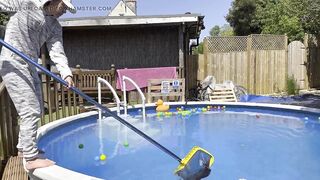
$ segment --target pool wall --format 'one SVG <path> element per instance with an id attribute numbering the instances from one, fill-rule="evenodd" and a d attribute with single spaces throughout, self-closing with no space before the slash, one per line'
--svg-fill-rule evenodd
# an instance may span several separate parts
<path id="1" fill-rule="evenodd" d="M 272 110 L 278 110 L 276 111 L 282 110 L 292 112 L 306 113 L 310 113 L 320 115 L 320 110 L 318 109 L 309 108 L 297 106 L 288 105 L 272 104 L 250 103 L 238 103 L 240 102 L 235 103 L 227 102 L 228 103 L 219 102 L 215 103 L 211 102 L 189 102 L 185 103 L 183 102 L 177 103 L 174 102 L 170 103 L 165 104 L 182 106 L 189 105 L 207 105 L 220 106 L 258 108 L 262 108 Z M 44 168 L 37 169 L 30 175 L 32 179 L 55 180 L 75 179 L 88 180 L 101 180 L 98 178 L 89 176 L 73 171 L 67 169 L 56 165 Z M 91 112 L 83 113 L 81 114 L 65 118 L 52 122 L 43 126 L 38 129 L 38 134 L 37 138 L 39 139 L 47 133 L 52 130 L 60 126 L 77 120 L 99 114 L 96 110 Z M 129 112 L 137 108 L 141 108 L 141 105 L 137 105 L 131 106 Z M 155 106 L 154 102 L 146 105 L 149 109 Z M 110 108 L 111 111 L 116 111 L 116 108 Z"/>

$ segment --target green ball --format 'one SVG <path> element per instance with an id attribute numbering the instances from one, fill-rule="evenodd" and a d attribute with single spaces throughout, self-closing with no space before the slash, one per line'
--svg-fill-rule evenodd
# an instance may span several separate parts
<path id="1" fill-rule="evenodd" d="M 79 144 L 78 148 L 79 146 L 79 149 L 83 149 L 84 147 L 84 145 L 83 144 Z"/>
<path id="2" fill-rule="evenodd" d="M 128 147 L 130 145 L 126 142 L 122 145 L 124 145 L 124 147 Z"/>

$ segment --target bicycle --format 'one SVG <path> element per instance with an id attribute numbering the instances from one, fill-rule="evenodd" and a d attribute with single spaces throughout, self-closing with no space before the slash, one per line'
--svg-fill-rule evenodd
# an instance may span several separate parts
<path id="1" fill-rule="evenodd" d="M 197 87 L 192 89 L 189 92 L 190 97 L 191 95 L 190 101 L 209 101 L 210 99 L 210 95 L 214 90 L 214 83 L 208 84 L 209 83 L 198 82 L 197 85 Z M 241 96 L 246 95 L 248 95 L 247 89 L 242 86 L 238 85 L 234 85 L 232 81 L 225 81 L 223 84 L 226 86 L 232 87 L 234 90 L 237 100 L 238 101 L 240 100 Z M 205 85 L 205 87 L 202 86 Z"/>
<path id="2" fill-rule="evenodd" d="M 198 81 L 197 86 L 198 87 L 190 89 L 189 94 L 192 97 L 188 100 L 195 101 L 209 101 L 209 97 L 210 93 L 214 90 L 213 89 L 215 82 L 215 80 L 213 76 L 207 76 L 202 82 Z"/>

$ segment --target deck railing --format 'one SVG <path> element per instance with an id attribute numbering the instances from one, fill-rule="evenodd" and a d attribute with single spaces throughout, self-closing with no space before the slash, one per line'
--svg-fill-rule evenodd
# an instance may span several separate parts
<path id="1" fill-rule="evenodd" d="M 39 74 L 42 81 L 42 85 L 44 105 L 44 112 L 38 125 L 41 126 L 53 121 L 66 117 L 78 114 L 84 110 L 84 101 L 80 97 L 49 77 L 42 73 Z M 15 147 L 17 143 L 19 129 L 18 122 L 18 116 L 14 106 L 9 96 L 4 84 L 0 78 L 0 178 L 3 171 L 4 165 L 11 155 L 16 155 L 17 151 Z M 101 77 L 111 82 L 114 87 L 115 85 L 115 69 L 113 64 L 110 70 L 85 70 L 80 68 L 80 66 L 72 70 L 75 86 L 87 94 L 96 93 L 98 92 L 96 81 L 97 77 Z M 110 90 L 106 86 L 102 86 L 102 93 L 106 93 Z"/>
<path id="2" fill-rule="evenodd" d="M 4 165 L 5 164 L 7 159 L 12 155 L 17 153 L 17 151 L 15 147 L 17 143 L 18 131 L 18 125 L 17 114 L 13 104 L 10 99 L 4 84 L 0 78 L 0 178 L 3 171 Z"/>

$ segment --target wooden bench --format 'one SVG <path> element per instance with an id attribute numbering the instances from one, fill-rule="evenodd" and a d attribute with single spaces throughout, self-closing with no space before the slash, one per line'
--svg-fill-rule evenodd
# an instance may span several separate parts
<path id="1" fill-rule="evenodd" d="M 3 173 L 2 180 L 28 180 L 28 175 L 25 171 L 23 167 L 22 158 L 17 156 L 11 156 L 8 161 L 6 165 Z"/>
<path id="2" fill-rule="evenodd" d="M 150 103 L 154 102 L 158 99 L 162 99 L 165 101 L 180 101 L 184 102 L 185 100 L 185 80 L 184 78 L 182 79 L 149 79 L 148 82 L 148 86 L 147 102 Z M 169 83 L 168 84 L 168 92 L 166 93 L 161 92 L 161 87 L 163 82 Z M 177 82 L 178 84 L 178 86 L 177 86 L 172 83 Z"/>
<path id="3" fill-rule="evenodd" d="M 80 69 L 80 68 L 79 64 L 76 69 L 76 70 L 73 71 L 74 76 L 74 80 L 76 84 L 77 87 L 84 92 L 88 94 L 97 94 L 98 89 L 98 85 L 97 81 L 98 77 L 102 78 L 106 80 L 114 87 L 115 87 L 115 70 L 114 65 L 111 65 L 111 69 L 109 70 L 86 70 Z M 110 92 L 109 88 L 103 84 L 102 85 L 101 87 L 102 93 L 106 92 Z"/>

